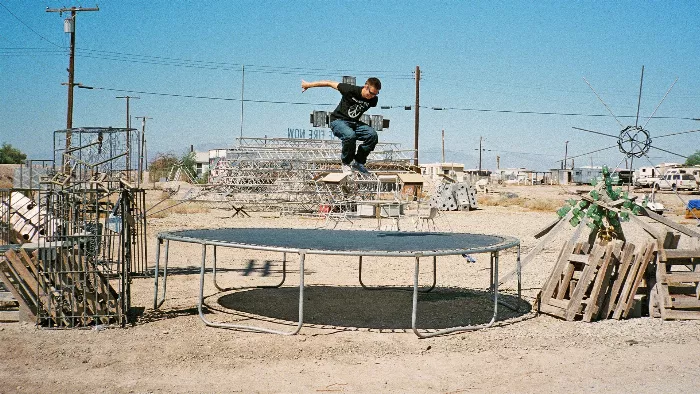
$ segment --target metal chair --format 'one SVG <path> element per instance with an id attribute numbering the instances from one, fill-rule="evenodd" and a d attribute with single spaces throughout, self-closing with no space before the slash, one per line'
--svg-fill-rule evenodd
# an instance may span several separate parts
<path id="1" fill-rule="evenodd" d="M 432 231 L 436 231 L 436 227 L 434 219 L 438 215 L 439 211 L 437 207 L 431 207 L 427 215 L 418 215 L 416 222 L 416 229 L 417 231 L 420 224 L 420 229 L 422 232 L 424 223 L 427 227 L 427 231 L 431 231 L 430 225 L 432 224 Z"/>

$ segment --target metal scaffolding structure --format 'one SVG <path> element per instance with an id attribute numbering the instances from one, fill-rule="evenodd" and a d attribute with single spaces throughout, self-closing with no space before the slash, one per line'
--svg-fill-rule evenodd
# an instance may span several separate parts
<path id="1" fill-rule="evenodd" d="M 376 199 L 379 194 L 396 189 L 395 177 L 388 181 L 382 178 L 382 174 L 415 173 L 411 163 L 411 151 L 402 151 L 397 143 L 379 143 L 372 154 L 372 160 L 366 164 L 371 174 L 353 174 L 351 182 L 329 184 L 322 181 L 325 174 L 341 172 L 339 157 L 341 143 L 337 140 L 294 139 L 284 138 L 241 138 L 237 147 L 227 150 L 225 158 L 220 158 L 212 165 L 210 183 L 198 189 L 197 193 L 192 193 L 187 197 L 199 201 L 218 202 L 245 205 L 250 209 L 265 210 L 277 210 L 285 212 L 317 212 L 319 206 L 335 200 L 351 198 L 358 200 Z"/>

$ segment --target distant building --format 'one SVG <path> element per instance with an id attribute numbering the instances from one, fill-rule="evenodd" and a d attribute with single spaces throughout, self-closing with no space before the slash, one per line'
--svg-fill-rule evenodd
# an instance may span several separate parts
<path id="1" fill-rule="evenodd" d="M 497 182 L 503 184 L 531 184 L 540 183 L 541 179 L 536 175 L 539 174 L 529 169 L 523 168 L 506 168 L 504 169 L 498 169 L 497 172 L 492 175 L 492 178 L 496 178 Z"/>
<path id="2" fill-rule="evenodd" d="M 421 165 L 421 174 L 432 181 L 440 181 L 447 178 L 448 181 L 457 182 L 465 182 L 465 177 L 464 164 L 458 163 L 432 163 L 430 164 L 425 164 Z"/>
<path id="3" fill-rule="evenodd" d="M 210 167 L 210 156 L 209 152 L 194 152 L 195 156 L 195 163 L 196 177 L 200 177 L 208 172 Z"/>
<path id="4" fill-rule="evenodd" d="M 594 166 L 581 166 L 583 167 L 573 168 L 572 171 L 572 182 L 578 184 L 591 184 L 592 180 L 602 179 L 602 167 Z"/>

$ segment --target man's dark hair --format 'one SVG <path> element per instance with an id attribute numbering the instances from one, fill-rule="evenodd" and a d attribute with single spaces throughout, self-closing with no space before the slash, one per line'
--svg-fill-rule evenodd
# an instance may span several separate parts
<path id="1" fill-rule="evenodd" d="M 370 77 L 366 82 L 366 84 L 371 86 L 378 90 L 378 91 L 381 90 L 381 83 L 379 79 L 375 77 Z"/>

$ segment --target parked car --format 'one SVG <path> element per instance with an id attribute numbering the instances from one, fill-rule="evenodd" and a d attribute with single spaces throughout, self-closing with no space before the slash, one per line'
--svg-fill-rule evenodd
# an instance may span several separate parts
<path id="1" fill-rule="evenodd" d="M 634 180 L 634 186 L 641 187 L 652 187 L 661 179 L 657 177 L 644 177 L 642 178 L 638 178 Z"/>
<path id="2" fill-rule="evenodd" d="M 656 190 L 696 190 L 698 187 L 698 183 L 693 175 L 687 174 L 671 173 L 673 174 L 667 174 L 662 177 L 653 185 Z"/>

